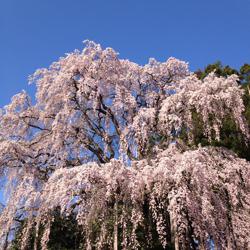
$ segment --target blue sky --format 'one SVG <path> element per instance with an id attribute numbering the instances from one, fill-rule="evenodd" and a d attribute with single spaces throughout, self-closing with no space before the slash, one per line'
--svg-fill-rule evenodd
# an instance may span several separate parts
<path id="1" fill-rule="evenodd" d="M 237 67 L 246 62 L 250 63 L 250 0 L 160 0 L 151 1 L 147 0 L 42 0 L 0 0 L 0 9 L 0 108 L 10 101 L 11 96 L 24 89 L 34 94 L 34 87 L 27 85 L 27 76 L 33 73 L 35 69 L 48 66 L 60 57 L 76 48 L 81 49 L 83 40 L 88 39 L 93 40 L 105 46 L 111 47 L 120 52 L 120 57 L 129 59 L 141 64 L 146 63 L 149 57 L 154 57 L 159 60 L 166 60 L 170 55 L 190 62 L 190 69 L 194 70 L 219 59 L 224 63 Z"/>

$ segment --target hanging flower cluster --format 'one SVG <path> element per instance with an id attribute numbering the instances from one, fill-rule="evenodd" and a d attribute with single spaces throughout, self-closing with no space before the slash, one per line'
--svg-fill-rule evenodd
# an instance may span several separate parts
<path id="1" fill-rule="evenodd" d="M 149 248 L 158 243 L 163 248 L 174 245 L 176 249 L 209 248 L 209 244 L 213 244 L 220 249 L 246 249 L 250 247 L 249 238 L 250 225 L 249 216 L 249 167 L 249 163 L 237 157 L 224 149 L 202 148 L 191 151 L 188 147 L 193 138 L 193 113 L 198 114 L 202 122 L 204 136 L 209 140 L 220 140 L 220 133 L 223 121 L 228 116 L 233 120 L 248 144 L 249 132 L 244 119 L 243 91 L 237 83 L 237 76 L 219 77 L 212 73 L 203 80 L 199 80 L 193 73 L 189 72 L 187 63 L 173 58 L 161 63 L 152 58 L 144 67 L 127 60 L 119 59 L 118 54 L 111 48 L 102 49 L 100 45 L 88 40 L 83 51 L 74 51 L 53 64 L 47 69 L 39 69 L 29 80 L 37 85 L 36 101 L 34 105 L 27 93 L 23 92 L 13 97 L 11 103 L 0 111 L 0 175 L 7 177 L 8 202 L 0 215 L 0 244 L 5 249 L 22 223 L 26 223 L 22 233 L 21 248 L 26 250 L 31 232 L 36 232 L 35 238 L 41 242 L 43 249 L 47 249 L 55 212 L 58 208 L 62 217 L 74 216 L 82 233 L 82 249 L 109 249 L 113 248 L 132 249 Z M 182 153 L 175 145 L 180 145 L 180 136 L 183 131 L 187 134 L 188 143 L 181 142 Z"/>

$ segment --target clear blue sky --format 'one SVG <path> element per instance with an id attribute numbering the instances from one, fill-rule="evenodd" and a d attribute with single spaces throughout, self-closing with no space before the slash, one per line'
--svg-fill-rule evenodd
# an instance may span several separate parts
<path id="1" fill-rule="evenodd" d="M 250 63 L 250 0 L 153 0 L 39 0 L 0 0 L 0 107 L 8 103 L 12 95 L 24 89 L 34 94 L 34 87 L 27 86 L 27 76 L 34 72 L 37 68 L 46 67 L 65 53 L 71 51 L 76 48 L 81 49 L 83 40 L 90 39 L 100 43 L 104 46 L 110 46 L 120 52 L 120 57 L 129 59 L 141 64 L 146 63 L 149 57 L 154 57 L 160 60 L 166 60 L 170 55 L 190 62 L 191 71 L 220 59 L 223 63 L 237 67 L 246 62 Z"/>

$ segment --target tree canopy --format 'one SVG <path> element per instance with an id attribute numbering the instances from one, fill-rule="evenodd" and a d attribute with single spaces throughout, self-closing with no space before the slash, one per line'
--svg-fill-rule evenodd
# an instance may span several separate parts
<path id="1" fill-rule="evenodd" d="M 36 102 L 32 103 L 31 99 L 25 91 L 13 97 L 11 103 L 2 109 L 0 115 L 0 174 L 7 176 L 8 201 L 0 216 L 0 243 L 4 249 L 99 249 L 209 249 L 212 244 L 221 249 L 246 249 L 250 247 L 249 237 L 250 227 L 249 209 L 250 195 L 250 164 L 247 160 L 249 149 L 250 100 L 247 85 L 249 81 L 249 65 L 245 64 L 239 72 L 226 66 L 217 63 L 195 73 L 189 71 L 187 63 L 171 57 L 165 63 L 152 59 L 144 66 L 119 58 L 117 52 L 110 48 L 104 49 L 98 44 L 87 40 L 84 51 L 75 51 L 61 58 L 47 69 L 39 69 L 30 78 L 30 82 L 37 85 Z M 65 232 L 67 241 L 60 240 Z"/>

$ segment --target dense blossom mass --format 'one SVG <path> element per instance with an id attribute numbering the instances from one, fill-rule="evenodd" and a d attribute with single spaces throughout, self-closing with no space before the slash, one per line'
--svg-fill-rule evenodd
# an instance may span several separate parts
<path id="1" fill-rule="evenodd" d="M 249 205 L 250 201 L 249 190 L 250 164 L 227 150 L 213 147 L 197 148 L 193 143 L 195 130 L 194 125 L 194 117 L 199 117 L 204 137 L 209 141 L 219 141 L 223 120 L 228 117 L 233 120 L 245 139 L 245 144 L 249 143 L 249 130 L 244 117 L 243 89 L 237 84 L 238 76 L 218 77 L 213 72 L 202 80 L 188 70 L 188 64 L 173 57 L 162 63 L 152 59 L 144 66 L 125 60 L 119 59 L 118 55 L 112 48 L 102 49 L 100 45 L 87 41 L 84 50 L 72 52 L 54 63 L 47 69 L 39 69 L 29 80 L 37 85 L 36 103 L 32 103 L 31 99 L 25 91 L 13 97 L 11 103 L 0 111 L 0 174 L 7 178 L 6 188 L 8 195 L 8 201 L 0 216 L 0 243 L 3 249 L 8 249 L 18 232 L 22 235 L 18 241 L 19 249 L 47 249 L 50 244 L 56 210 L 63 219 L 71 216 L 76 220 L 80 241 L 78 248 L 87 249 L 151 249 L 157 245 L 160 250 L 173 246 L 177 249 L 209 249 L 213 245 L 220 249 L 250 249 L 249 235 L 250 229 Z"/>

